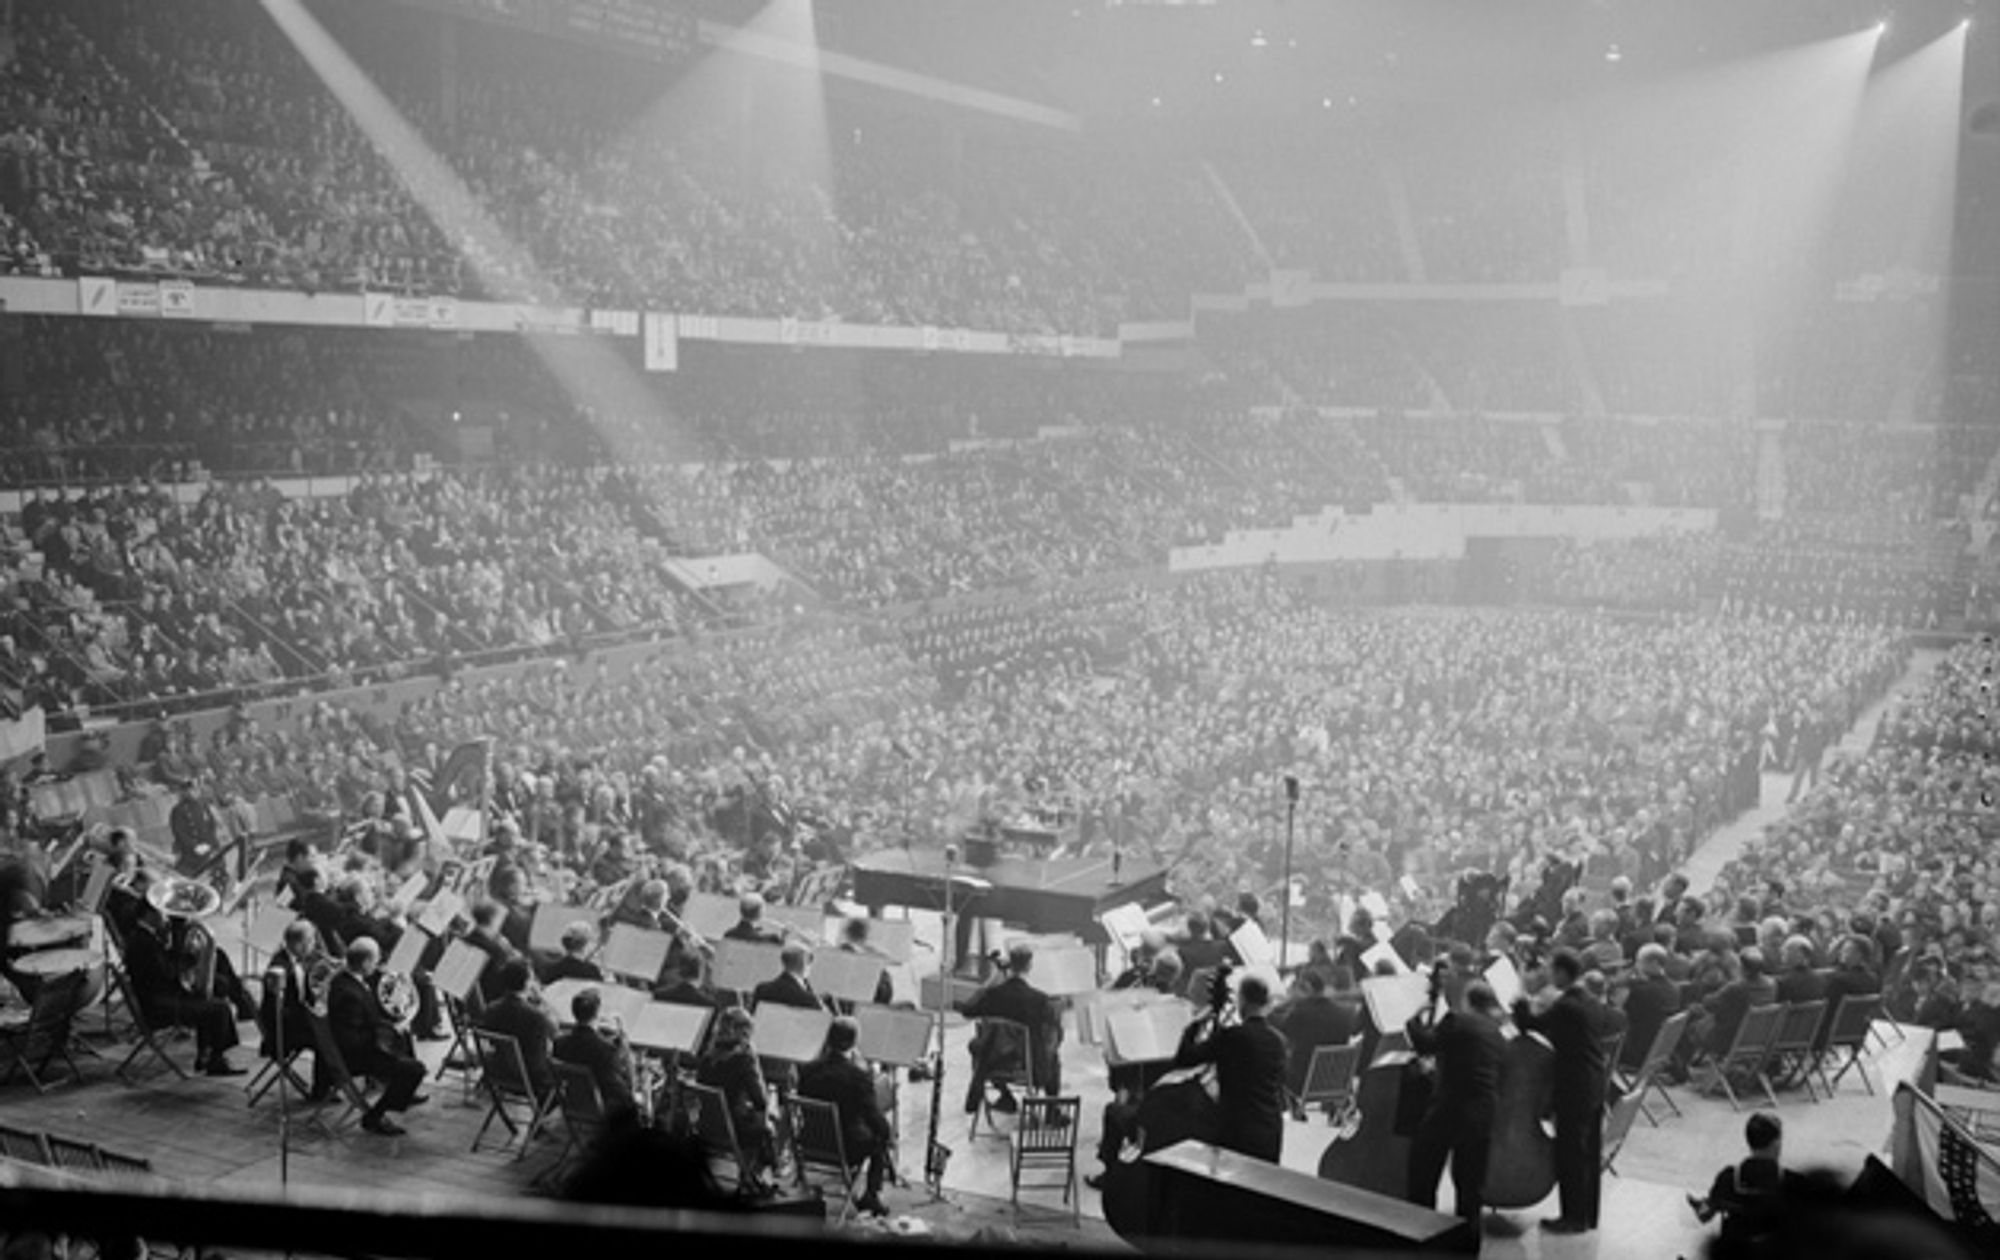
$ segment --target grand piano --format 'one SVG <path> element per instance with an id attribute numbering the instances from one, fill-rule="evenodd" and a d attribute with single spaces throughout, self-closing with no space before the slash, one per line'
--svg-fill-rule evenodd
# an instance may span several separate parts
<path id="1" fill-rule="evenodd" d="M 1004 920 L 1038 934 L 1075 933 L 1091 944 L 1106 940 L 1096 917 L 1114 907 L 1134 903 L 1146 908 L 1166 901 L 1166 868 L 1149 862 L 1124 860 L 1115 879 L 1110 858 L 1036 858 L 1000 856 L 987 865 L 954 864 L 951 872 L 962 879 L 954 887 L 952 911 L 967 917 Z M 942 911 L 946 862 L 941 849 L 894 850 L 866 854 L 852 861 L 853 897 L 876 914 L 887 905 Z"/>

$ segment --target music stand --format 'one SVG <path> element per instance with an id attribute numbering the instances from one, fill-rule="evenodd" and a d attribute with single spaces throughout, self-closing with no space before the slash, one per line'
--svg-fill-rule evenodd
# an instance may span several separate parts
<path id="1" fill-rule="evenodd" d="M 822 1007 L 794 1007 L 771 1004 L 757 1013 L 751 1040 L 752 1048 L 760 1057 L 798 1064 L 805 1064 L 817 1060 L 824 1048 L 833 1015 Z"/>
<path id="2" fill-rule="evenodd" d="M 1389 977 L 1369 977 L 1362 980 L 1360 985 L 1368 1012 L 1377 1029 L 1383 1033 L 1401 1032 L 1410 1020 L 1424 1010 L 1429 996 L 1428 979 L 1413 972 Z"/>
<path id="3" fill-rule="evenodd" d="M 873 1002 L 878 983 L 885 969 L 884 960 L 877 956 L 828 948 L 815 954 L 809 972 L 809 982 L 815 991 L 842 1001 L 858 1004 Z"/>
<path id="4" fill-rule="evenodd" d="M 713 983 L 716 989 L 747 993 L 763 981 L 775 978 L 782 969 L 782 947 L 771 944 L 723 939 L 716 944 Z"/>
<path id="5" fill-rule="evenodd" d="M 530 953 L 559 954 L 563 952 L 562 936 L 566 928 L 574 922 L 581 921 L 594 924 L 597 916 L 586 908 L 562 903 L 546 902 L 537 906 L 531 924 L 528 944 Z"/>
<path id="6" fill-rule="evenodd" d="M 560 1024 L 567 1025 L 573 1024 L 572 1007 L 574 998 L 585 989 L 598 990 L 601 1002 L 600 1012 L 607 1017 L 615 1016 L 620 1023 L 629 1027 L 651 1000 L 647 991 L 607 982 L 578 979 L 564 979 L 546 986 L 543 991 L 543 1001 Z"/>
<path id="7" fill-rule="evenodd" d="M 434 937 L 441 937 L 447 934 L 454 919 L 465 911 L 465 899 L 457 892 L 448 888 L 441 888 L 426 904 L 416 919 L 416 924 Z"/>
<path id="8" fill-rule="evenodd" d="M 602 966 L 608 972 L 637 979 L 649 984 L 657 982 L 673 947 L 674 938 L 665 932 L 629 924 L 615 924 L 611 928 L 599 957 Z"/>
<path id="9" fill-rule="evenodd" d="M 1180 999 L 1166 998 L 1161 1001 L 1123 1009 L 1105 1011 L 1105 1061 L 1111 1067 L 1171 1061 L 1176 1057 L 1182 1035 L 1195 1016 L 1193 1009 Z"/>
<path id="10" fill-rule="evenodd" d="M 488 962 L 488 954 L 460 940 L 454 940 L 448 944 L 441 960 L 432 977 L 434 986 L 441 995 L 460 1003 L 465 1002 L 482 977 Z"/>
<path id="11" fill-rule="evenodd" d="M 1068 997 L 1097 991 L 1098 978 L 1096 952 L 1086 946 L 1062 946 L 1036 952 L 1031 973 L 1033 985 L 1052 997 Z"/>
<path id="12" fill-rule="evenodd" d="M 878 1063 L 903 1068 L 922 1063 L 928 1054 L 932 1021 L 931 1015 L 924 1011 L 861 1003 L 856 1006 L 854 1016 L 859 1026 L 857 1048 L 862 1057 Z"/>
<path id="13" fill-rule="evenodd" d="M 740 901 L 714 893 L 692 893 L 678 913 L 680 920 L 688 929 L 704 939 L 717 940 L 740 920 Z"/>
<path id="14" fill-rule="evenodd" d="M 694 1054 L 702 1044 L 715 1013 L 712 1007 L 645 1001 L 626 1027 L 627 1040 L 635 1048 L 671 1057 Z"/>
<path id="15" fill-rule="evenodd" d="M 401 933 L 395 948 L 383 964 L 385 970 L 399 973 L 405 976 L 412 976 L 419 966 L 424 952 L 430 943 L 430 938 L 419 926 L 413 926 Z"/>

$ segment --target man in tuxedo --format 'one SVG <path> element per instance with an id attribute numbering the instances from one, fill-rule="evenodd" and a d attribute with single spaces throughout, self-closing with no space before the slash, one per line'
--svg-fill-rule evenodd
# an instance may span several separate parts
<path id="1" fill-rule="evenodd" d="M 843 952 L 878 958 L 885 964 L 878 976 L 871 1001 L 878 1005 L 889 1005 L 893 999 L 893 986 L 886 964 L 890 959 L 869 943 L 869 922 L 866 918 L 856 917 L 848 920 L 843 927 L 842 939 L 838 947 Z M 851 1014 L 850 1010 L 841 1013 Z"/>
<path id="2" fill-rule="evenodd" d="M 749 893 L 739 899 L 739 921 L 724 933 L 725 939 L 760 944 L 782 944 L 784 937 L 783 932 L 768 925 L 763 921 L 765 901 L 759 894 Z"/>
<path id="3" fill-rule="evenodd" d="M 1553 1047 L 1552 1075 L 1556 1117 L 1554 1151 L 1562 1214 L 1541 1222 L 1545 1231 L 1556 1234 L 1581 1233 L 1597 1229 L 1601 1183 L 1602 1109 L 1607 1090 L 1608 1067 L 1601 1005 L 1591 998 L 1583 983 L 1583 964 L 1574 950 L 1556 949 L 1549 962 L 1551 979 L 1560 992 L 1554 1003 L 1538 1015 L 1524 996 L 1514 1004 L 1515 1025 L 1523 1032 L 1543 1032 Z"/>
<path id="4" fill-rule="evenodd" d="M 1499 1027 L 1500 1005 L 1489 983 L 1476 979 L 1464 985 L 1456 1006 L 1433 1025 L 1427 1012 L 1412 1017 L 1405 1029 L 1416 1052 L 1435 1056 L 1437 1075 L 1432 1100 L 1414 1136 L 1408 1158 L 1408 1194 L 1411 1202 L 1434 1209 L 1438 1182 L 1449 1158 L 1457 1215 L 1477 1224 L 1482 1204 L 1506 1045 Z"/>
<path id="5" fill-rule="evenodd" d="M 753 991 L 753 1007 L 760 1008 L 767 1003 L 804 1008 L 822 1006 L 820 998 L 813 990 L 806 978 L 810 954 L 803 944 L 793 943 L 784 946 L 781 952 L 781 971 L 776 977 L 758 984 Z"/>
<path id="6" fill-rule="evenodd" d="M 180 964 L 173 957 L 166 941 L 166 925 L 157 913 L 141 913 L 133 917 L 124 937 L 124 966 L 144 1016 L 157 1027 L 190 1027 L 196 1035 L 195 1070 L 214 1076 L 238 1076 L 244 1071 L 230 1064 L 226 1052 L 238 1043 L 238 1031 L 230 1003 L 218 997 L 203 997 L 186 983 Z"/>
<path id="7" fill-rule="evenodd" d="M 478 990 L 482 1002 L 491 1003 L 501 996 L 499 972 L 509 962 L 519 959 L 520 955 L 501 933 L 505 907 L 494 901 L 483 901 L 472 908 L 470 929 L 463 938 L 468 945 L 479 950 L 488 957 L 480 976 Z"/>
<path id="8" fill-rule="evenodd" d="M 1215 1063 L 1222 1121 L 1217 1145 L 1275 1164 L 1281 1155 L 1286 1101 L 1285 1086 L 1289 1051 L 1285 1038 L 1266 1021 L 1270 995 L 1265 981 L 1248 975 L 1239 984 L 1236 1001 L 1239 1023 L 1214 1029 L 1206 1020 L 1190 1025 L 1174 1061 L 1177 1068 Z"/>
<path id="9" fill-rule="evenodd" d="M 478 1026 L 486 1031 L 510 1037 L 516 1042 L 527 1078 L 521 1085 L 538 1098 L 547 1098 L 556 1084 L 550 1056 L 557 1031 L 556 1019 L 536 993 L 531 993 L 532 971 L 525 959 L 513 958 L 498 968 L 498 996 L 479 1017 Z"/>
<path id="10" fill-rule="evenodd" d="M 968 1115 L 977 1111 L 989 1075 L 1020 1065 L 1024 1054 L 1034 1080 L 1048 1096 L 1060 1093 L 1059 1045 L 1061 1032 L 1058 1013 L 1051 999 L 1027 980 L 1033 964 L 1033 951 L 1026 945 L 1015 945 L 1009 952 L 1002 981 L 984 988 L 958 1007 L 961 1013 L 975 1019 L 1006 1019 L 1025 1027 L 1029 1045 L 1022 1047 L 993 1025 L 983 1026 L 970 1046 L 973 1062 L 964 1106 Z M 1003 1082 L 996 1108 L 1006 1113 L 1016 1110 L 1018 1105 Z"/>
<path id="11" fill-rule="evenodd" d="M 386 1136 L 399 1136 L 405 1130 L 388 1115 L 428 1101 L 416 1092 L 427 1071 L 411 1052 L 409 1041 L 382 1006 L 375 989 L 375 975 L 381 963 L 380 946 L 370 938 L 362 938 L 347 946 L 343 970 L 331 980 L 327 997 L 328 1017 L 332 1038 L 350 1073 L 374 1078 L 384 1086 L 381 1094 L 364 1114 L 360 1123 L 365 1131 Z"/>
<path id="12" fill-rule="evenodd" d="M 340 933 L 343 915 L 341 907 L 324 890 L 322 873 L 315 867 L 307 866 L 292 872 L 290 881 L 294 889 L 292 907 L 299 916 L 312 924 L 328 949 L 338 953 L 344 950 L 347 943 Z"/>
<path id="13" fill-rule="evenodd" d="M 652 992 L 653 1000 L 675 1004 L 700 1007 L 712 1007 L 716 1004 L 713 994 L 702 985 L 703 962 L 698 954 L 688 953 L 668 966 L 665 978 Z"/>
<path id="14" fill-rule="evenodd" d="M 1299 979 L 1301 995 L 1272 1014 L 1270 1023 L 1284 1035 L 1290 1049 L 1287 1083 L 1293 1096 L 1303 1092 L 1314 1051 L 1321 1046 L 1341 1046 L 1350 1041 L 1359 1027 L 1358 1011 L 1328 996 L 1325 976 L 1320 971 L 1301 972 Z"/>
<path id="15" fill-rule="evenodd" d="M 876 1216 L 888 1215 L 879 1197 L 886 1170 L 892 1130 L 877 1098 L 875 1078 L 857 1059 L 858 1024 L 849 1017 L 834 1019 L 821 1057 L 801 1071 L 797 1090 L 801 1097 L 831 1103 L 838 1109 L 844 1146 L 850 1160 L 865 1160 L 865 1195 L 854 1203 L 857 1209 Z"/>
<path id="16" fill-rule="evenodd" d="M 544 984 L 552 984 L 568 978 L 592 982 L 603 982 L 605 978 L 601 968 L 587 957 L 598 940 L 596 930 L 588 921 L 579 920 L 566 925 L 561 937 L 562 954 L 547 965 L 540 976 Z"/>
<path id="17" fill-rule="evenodd" d="M 1668 950 L 1655 942 L 1640 947 L 1634 965 L 1634 976 L 1627 988 L 1623 1010 L 1629 1022 L 1619 1067 L 1635 1072 L 1643 1063 L 1661 1026 L 1681 1008 L 1680 989 L 1667 976 Z"/>
<path id="18" fill-rule="evenodd" d="M 281 1047 L 286 1056 L 301 1050 L 315 1050 L 310 1096 L 316 1100 L 325 1096 L 331 1086 L 316 1048 L 308 1009 L 326 995 L 310 991 L 308 968 L 321 947 L 318 931 L 309 920 L 295 918 L 284 930 L 282 947 L 272 958 L 266 973 L 257 1022 L 263 1038 L 262 1053 L 267 1058 L 278 1059 Z"/>
<path id="19" fill-rule="evenodd" d="M 551 1053 L 556 1061 L 583 1067 L 590 1072 L 596 1084 L 608 1118 L 619 1123 L 635 1118 L 637 1111 L 634 1066 L 631 1054 L 620 1033 L 601 1030 L 597 1025 L 602 1005 L 601 993 L 596 988 L 584 988 L 571 1001 L 572 1027 L 555 1040 Z"/>

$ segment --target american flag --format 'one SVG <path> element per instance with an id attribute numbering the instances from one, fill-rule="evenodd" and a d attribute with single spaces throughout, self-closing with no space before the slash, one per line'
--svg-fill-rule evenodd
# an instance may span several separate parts
<path id="1" fill-rule="evenodd" d="M 1978 1141 L 1931 1099 L 1906 1084 L 1899 1088 L 1899 1099 L 1908 1096 L 1910 1145 L 1898 1165 L 1911 1189 L 1920 1194 L 1939 1217 L 1956 1225 L 1970 1240 L 1985 1248 L 2000 1253 L 2000 1152 Z"/>

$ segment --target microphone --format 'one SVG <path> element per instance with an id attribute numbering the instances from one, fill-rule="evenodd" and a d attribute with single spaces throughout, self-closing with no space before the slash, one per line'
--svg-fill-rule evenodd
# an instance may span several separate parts
<path id="1" fill-rule="evenodd" d="M 1301 787 L 1299 778 L 1293 774 L 1287 774 L 1283 777 L 1287 801 L 1296 804 L 1300 799 Z"/>

